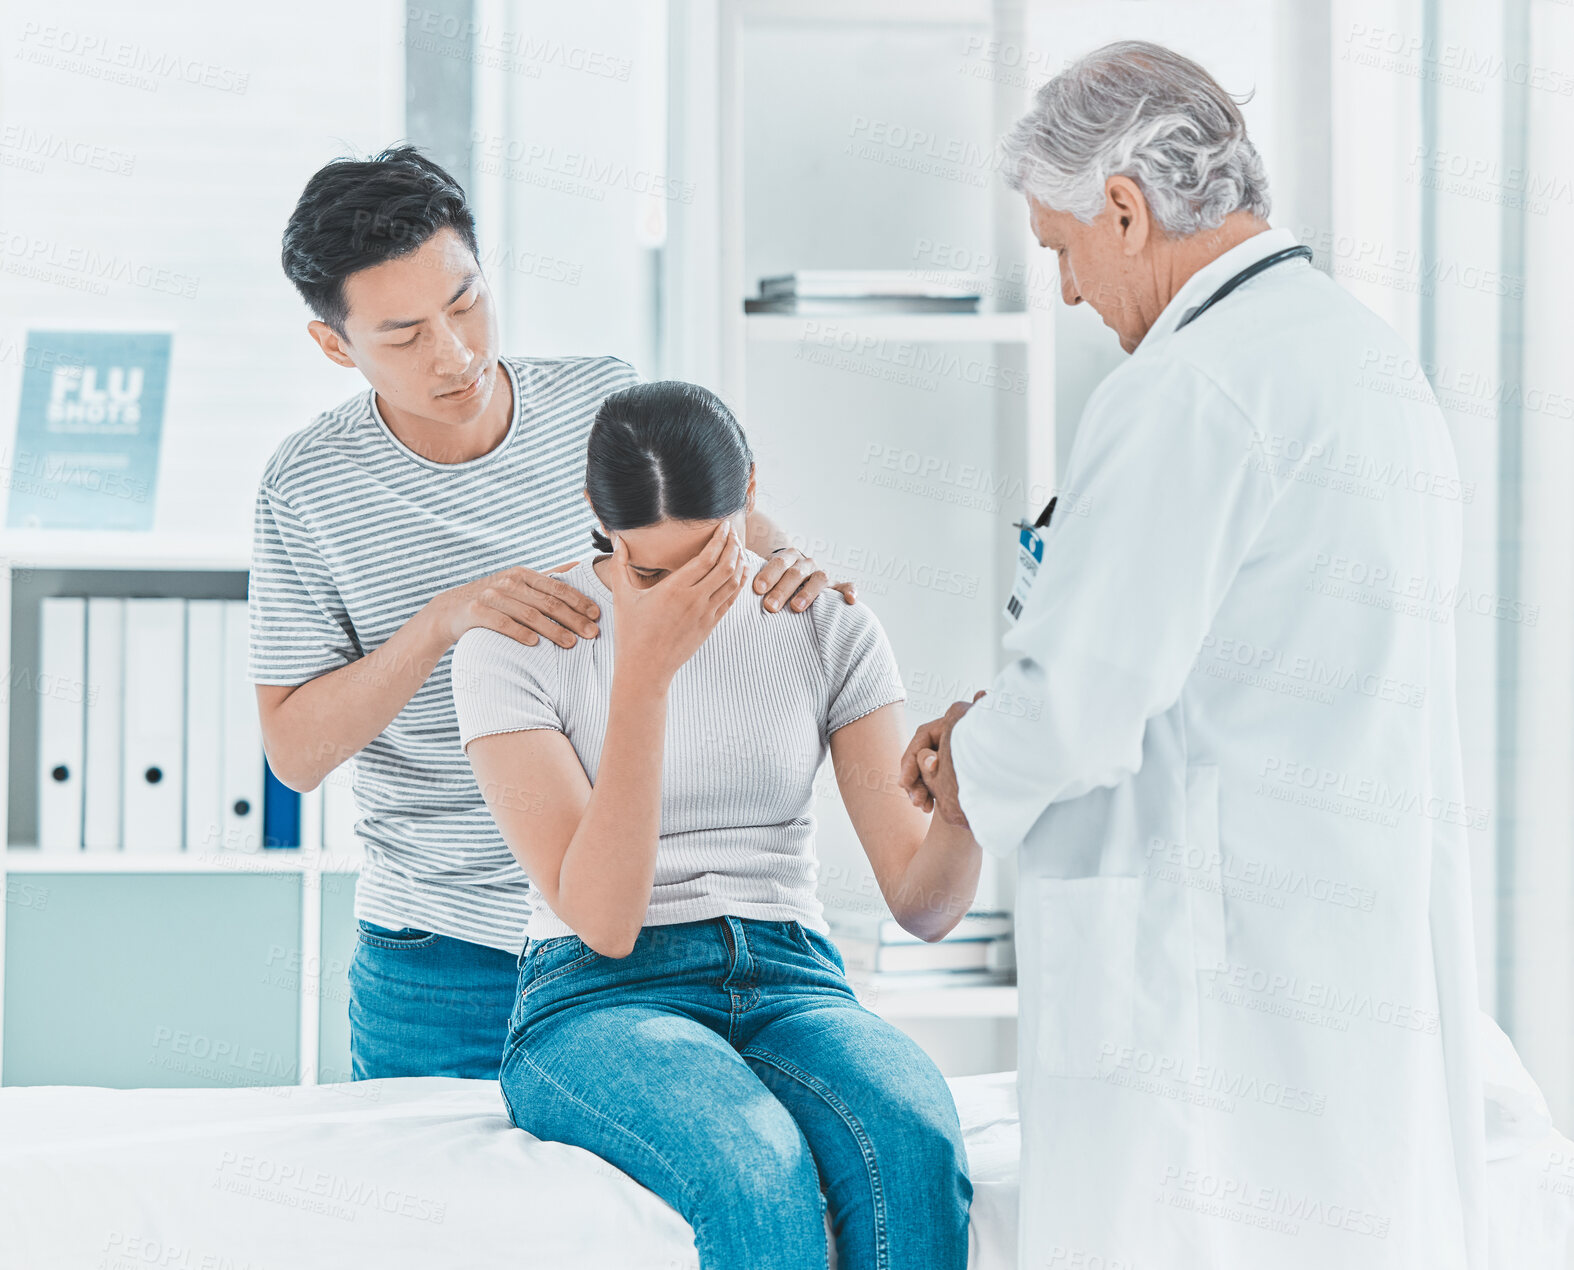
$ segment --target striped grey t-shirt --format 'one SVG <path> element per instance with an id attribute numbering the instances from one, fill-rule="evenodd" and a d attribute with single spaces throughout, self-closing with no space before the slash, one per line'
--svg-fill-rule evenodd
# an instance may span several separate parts
<path id="1" fill-rule="evenodd" d="M 514 565 L 545 569 L 594 552 L 588 536 L 596 521 L 583 497 L 586 443 L 595 412 L 604 396 L 638 381 L 632 367 L 611 357 L 501 360 L 514 388 L 512 424 L 503 441 L 485 456 L 449 465 L 418 456 L 395 438 L 376 410 L 369 388 L 282 443 L 265 469 L 257 496 L 250 590 L 250 678 L 258 684 L 298 685 L 363 657 L 380 646 L 437 593 Z M 517 953 L 535 892 L 496 829 L 460 744 L 450 679 L 451 655 L 445 655 L 406 706 L 353 761 L 353 785 L 365 858 L 356 892 L 356 916 L 379 925 L 419 928 Z"/>
<path id="2" fill-rule="evenodd" d="M 816 888 L 814 778 L 828 750 L 829 734 L 879 707 L 905 699 L 896 661 L 881 625 L 865 603 L 849 606 L 838 592 L 822 593 L 806 611 L 767 613 L 748 585 L 670 686 L 664 742 L 660 828 L 652 893 L 644 925 L 661 925 L 726 916 L 797 922 L 826 932 Z M 615 652 L 614 598 L 586 559 L 563 577 L 601 606 L 600 637 L 565 649 L 544 641 L 529 648 L 488 629 L 468 630 L 455 647 L 453 680 L 461 740 L 502 732 L 550 728 L 566 734 L 592 784 L 596 779 L 606 730 Z M 527 932 L 532 941 L 573 933 L 538 894 Z M 750 582 L 763 560 L 745 551 Z M 529 773 L 521 773 L 521 795 L 530 790 Z"/>

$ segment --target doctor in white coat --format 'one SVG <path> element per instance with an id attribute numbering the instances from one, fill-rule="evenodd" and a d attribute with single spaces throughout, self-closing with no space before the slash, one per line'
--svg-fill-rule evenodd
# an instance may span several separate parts
<path id="1" fill-rule="evenodd" d="M 1197 64 L 1152 44 L 1124 43 L 1095 51 L 1047 84 L 1006 142 L 1013 186 L 1024 193 L 1037 239 L 1058 256 L 1065 303 L 1091 303 L 1131 355 L 1089 398 L 1062 482 L 1080 511 L 1050 521 L 1041 568 L 1006 648 L 1017 656 L 975 706 L 960 704 L 915 736 L 904 774 L 914 799 L 967 824 L 988 851 L 1019 854 L 1020 1067 L 1023 1129 L 1021 1265 L 1039 1270 L 1481 1270 L 1485 1263 L 1484 1154 L 1466 829 L 1481 814 L 1462 793 L 1455 687 L 1454 607 L 1460 601 L 1461 487 L 1446 423 L 1396 332 L 1294 252 L 1295 238 L 1269 226 L 1266 177 L 1236 104 Z"/>

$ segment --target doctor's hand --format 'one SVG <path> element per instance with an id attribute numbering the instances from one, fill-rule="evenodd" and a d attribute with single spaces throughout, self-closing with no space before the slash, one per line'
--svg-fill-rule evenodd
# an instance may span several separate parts
<path id="1" fill-rule="evenodd" d="M 935 810 L 947 823 L 964 828 L 970 828 L 959 801 L 958 789 L 951 753 L 951 734 L 956 724 L 976 702 L 984 696 L 986 690 L 978 690 L 970 702 L 955 702 L 941 719 L 930 721 L 919 728 L 903 756 L 901 767 L 901 784 L 912 802 L 926 812 Z"/>

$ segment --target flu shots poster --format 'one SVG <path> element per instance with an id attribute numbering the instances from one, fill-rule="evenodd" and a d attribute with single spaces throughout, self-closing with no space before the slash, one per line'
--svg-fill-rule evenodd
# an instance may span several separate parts
<path id="1" fill-rule="evenodd" d="M 9 492 L 6 527 L 28 529 L 148 530 L 153 524 L 158 463 L 171 350 L 171 334 L 151 332 L 32 331 L 27 338 L 15 442 L 4 466 Z"/>

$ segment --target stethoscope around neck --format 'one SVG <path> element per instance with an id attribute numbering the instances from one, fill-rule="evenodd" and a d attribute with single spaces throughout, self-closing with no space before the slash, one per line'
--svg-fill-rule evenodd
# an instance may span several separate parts
<path id="1" fill-rule="evenodd" d="M 1278 264 L 1294 259 L 1304 259 L 1310 262 L 1314 256 L 1312 249 L 1303 244 L 1281 250 L 1259 260 L 1229 278 L 1200 304 L 1188 310 L 1174 329 L 1179 331 L 1246 282 Z M 1017 528 L 1024 530 L 1038 530 L 1047 527 L 1058 500 L 1053 496 L 1033 523 L 1017 522 Z"/>
<path id="2" fill-rule="evenodd" d="M 1274 266 L 1293 259 L 1304 259 L 1310 262 L 1313 258 L 1313 249 L 1304 245 L 1297 245 L 1274 253 L 1257 261 L 1234 275 L 1221 285 L 1202 303 L 1187 311 L 1175 328 L 1179 331 L 1246 282 Z"/>

